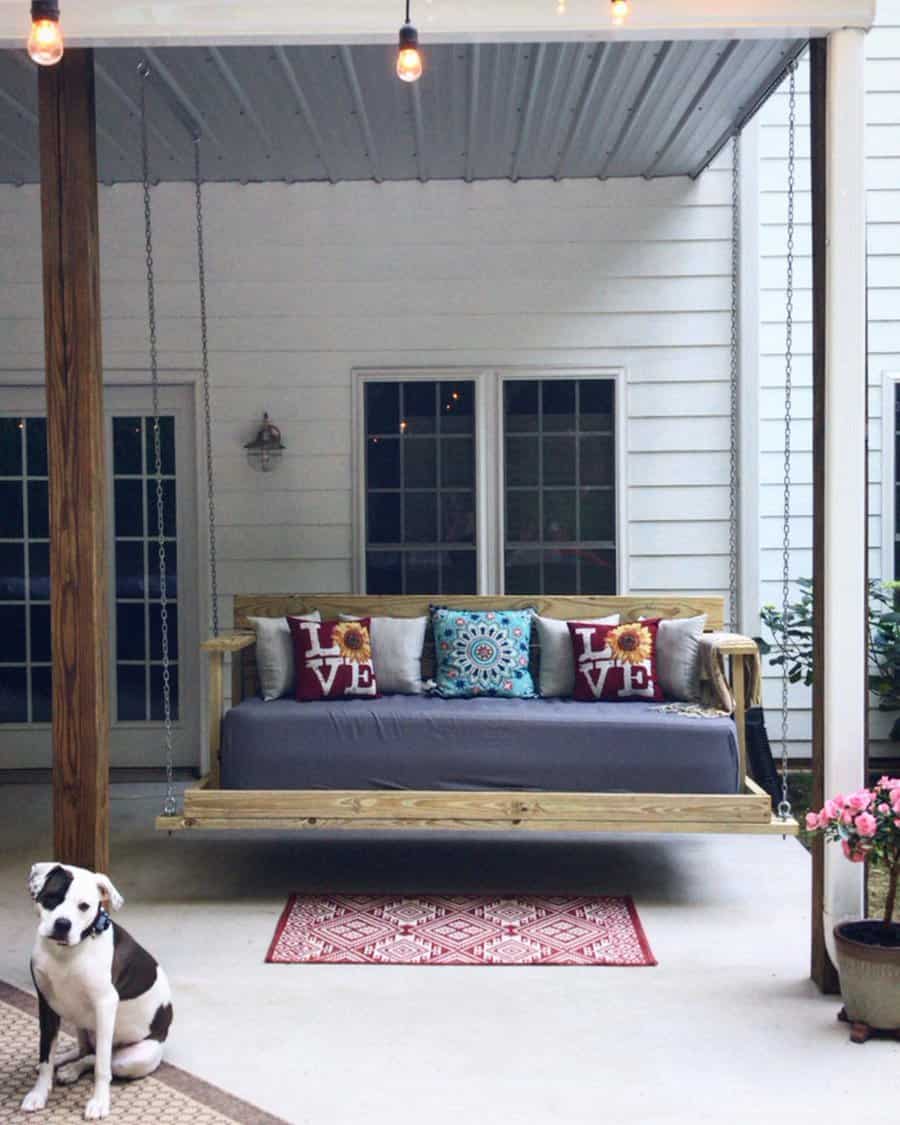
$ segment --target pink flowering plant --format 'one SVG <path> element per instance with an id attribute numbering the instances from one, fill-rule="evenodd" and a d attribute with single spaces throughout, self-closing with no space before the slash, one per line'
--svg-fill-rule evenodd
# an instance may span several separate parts
<path id="1" fill-rule="evenodd" d="M 861 863 L 868 862 L 885 870 L 888 875 L 888 888 L 884 919 L 885 926 L 891 924 L 900 876 L 900 778 L 889 778 L 884 776 L 873 787 L 862 789 L 848 796 L 839 795 L 826 801 L 822 811 L 807 813 L 806 826 L 809 831 L 821 831 L 827 841 L 840 842 L 844 856 L 852 862 Z"/>

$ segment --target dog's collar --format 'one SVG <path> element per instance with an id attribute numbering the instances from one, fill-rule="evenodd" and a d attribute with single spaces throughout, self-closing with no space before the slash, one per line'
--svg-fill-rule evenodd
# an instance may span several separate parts
<path id="1" fill-rule="evenodd" d="M 82 940 L 88 937 L 94 937 L 98 936 L 107 930 L 112 924 L 112 919 L 101 905 L 91 925 L 82 932 Z"/>

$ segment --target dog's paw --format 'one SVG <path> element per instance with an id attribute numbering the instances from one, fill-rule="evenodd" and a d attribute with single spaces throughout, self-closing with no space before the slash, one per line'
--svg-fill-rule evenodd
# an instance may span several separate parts
<path id="1" fill-rule="evenodd" d="M 56 1082 L 61 1085 L 71 1085 L 77 1082 L 85 1071 L 77 1062 L 75 1062 L 59 1067 L 56 1072 Z"/>
<path id="2" fill-rule="evenodd" d="M 89 1101 L 86 1106 L 84 1116 L 86 1120 L 96 1120 L 104 1118 L 108 1116 L 110 1109 L 110 1100 L 109 1091 L 101 1093 L 96 1093 Z"/>
<path id="3" fill-rule="evenodd" d="M 43 1110 L 46 1106 L 48 1098 L 48 1092 L 34 1087 L 25 1097 L 21 1105 L 21 1111 L 28 1113 Z"/>

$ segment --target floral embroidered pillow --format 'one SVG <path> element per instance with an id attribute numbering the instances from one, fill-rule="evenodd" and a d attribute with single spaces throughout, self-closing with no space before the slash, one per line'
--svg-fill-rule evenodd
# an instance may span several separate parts
<path id="1" fill-rule="evenodd" d="M 532 698 L 535 692 L 529 664 L 532 611 L 465 611 L 433 607 L 432 615 L 436 660 L 436 693 L 445 697 L 497 696 L 515 698 Z"/>
<path id="2" fill-rule="evenodd" d="M 572 639 L 575 668 L 574 699 L 582 701 L 661 701 L 663 696 L 656 665 L 658 618 L 613 626 L 568 621 L 569 632 Z"/>
<path id="3" fill-rule="evenodd" d="M 295 648 L 296 682 L 296 700 L 301 701 L 313 701 L 331 699 L 376 698 L 378 693 L 373 663 L 369 620 L 315 622 L 299 617 L 288 617 Z"/>

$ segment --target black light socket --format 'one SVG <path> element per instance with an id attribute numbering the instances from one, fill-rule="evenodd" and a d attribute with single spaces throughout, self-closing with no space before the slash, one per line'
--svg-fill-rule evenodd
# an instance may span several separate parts
<path id="1" fill-rule="evenodd" d="M 399 50 L 418 49 L 419 42 L 417 29 L 410 23 L 406 22 L 401 28 L 399 34 Z"/>
<path id="2" fill-rule="evenodd" d="M 59 22 L 60 14 L 60 8 L 58 0 L 32 0 L 31 9 L 31 18 L 33 22 L 41 20 L 49 20 L 55 22 Z"/>

